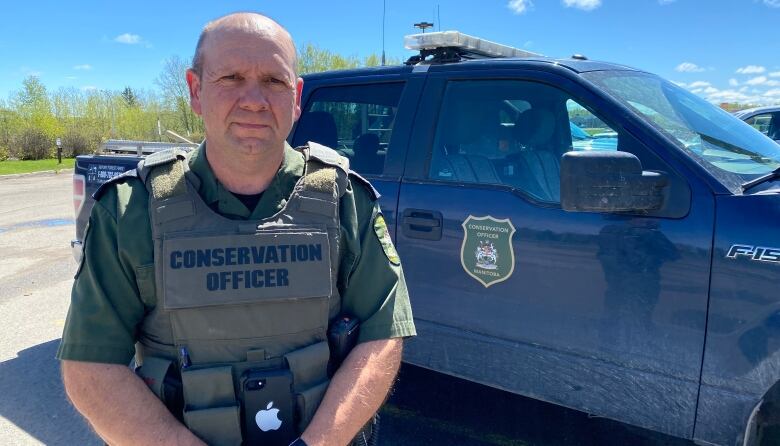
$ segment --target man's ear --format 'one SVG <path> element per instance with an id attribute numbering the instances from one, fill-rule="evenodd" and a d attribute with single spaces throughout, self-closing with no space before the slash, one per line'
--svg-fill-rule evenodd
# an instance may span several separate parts
<path id="1" fill-rule="evenodd" d="M 189 88 L 191 108 L 197 115 L 201 115 L 200 88 L 200 78 L 192 69 L 188 69 L 186 73 L 186 80 Z"/>
<path id="2" fill-rule="evenodd" d="M 299 77 L 296 82 L 295 103 L 295 120 L 297 121 L 301 114 L 301 105 L 302 95 L 303 83 L 303 79 Z"/>

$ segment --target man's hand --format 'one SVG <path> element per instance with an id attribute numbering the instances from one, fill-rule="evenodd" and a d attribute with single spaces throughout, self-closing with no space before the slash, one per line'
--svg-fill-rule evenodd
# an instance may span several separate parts
<path id="1" fill-rule="evenodd" d="M 334 376 L 323 399 L 313 419 L 301 437 L 309 446 L 330 446 L 347 445 L 376 412 L 384 400 L 395 378 L 401 362 L 403 340 L 399 338 L 366 342 L 359 344 L 351 351 Z"/>
<path id="2" fill-rule="evenodd" d="M 67 394 L 74 405 L 87 419 L 100 437 L 110 445 L 172 445 L 205 446 L 205 444 L 175 419 L 163 404 L 149 389 L 127 366 L 73 361 L 62 361 L 62 376 Z"/>

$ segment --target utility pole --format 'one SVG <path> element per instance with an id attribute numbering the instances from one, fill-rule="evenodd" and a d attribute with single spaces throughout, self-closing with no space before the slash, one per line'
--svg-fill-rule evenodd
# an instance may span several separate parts
<path id="1" fill-rule="evenodd" d="M 383 0 L 383 7 L 382 30 L 382 53 L 381 66 L 385 66 L 386 64 L 385 51 L 385 34 L 386 12 L 386 0 Z"/>

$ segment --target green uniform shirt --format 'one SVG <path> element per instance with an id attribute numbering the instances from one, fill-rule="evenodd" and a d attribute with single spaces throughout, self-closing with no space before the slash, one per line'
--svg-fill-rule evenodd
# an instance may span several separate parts
<path id="1" fill-rule="evenodd" d="M 130 178 L 106 190 L 94 205 L 85 234 L 83 258 L 73 286 L 70 307 L 57 357 L 61 359 L 106 363 L 128 364 L 132 358 L 142 319 L 156 305 L 153 248 L 148 208 L 149 193 L 141 180 Z M 340 200 L 340 218 L 343 247 L 337 285 L 342 297 L 343 312 L 353 315 L 361 321 L 359 342 L 416 335 L 406 285 L 394 251 L 383 231 L 379 207 L 364 186 L 350 181 L 350 187 Z M 202 180 L 198 193 L 215 211 L 228 218 L 260 220 L 271 216 L 281 209 L 304 171 L 304 157 L 286 144 L 283 161 L 278 172 L 253 211 L 248 209 L 216 179 L 207 161 L 205 143 L 190 155 L 189 168 Z"/>

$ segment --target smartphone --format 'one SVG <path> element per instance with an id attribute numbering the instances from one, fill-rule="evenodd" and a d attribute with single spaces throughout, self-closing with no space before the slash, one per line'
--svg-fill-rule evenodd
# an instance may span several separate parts
<path id="1" fill-rule="evenodd" d="M 288 370 L 249 370 L 242 376 L 242 383 L 244 399 L 243 407 L 245 430 L 244 445 L 287 446 L 296 438 L 297 434 L 294 424 L 294 407 L 292 389 L 292 373 Z"/>

